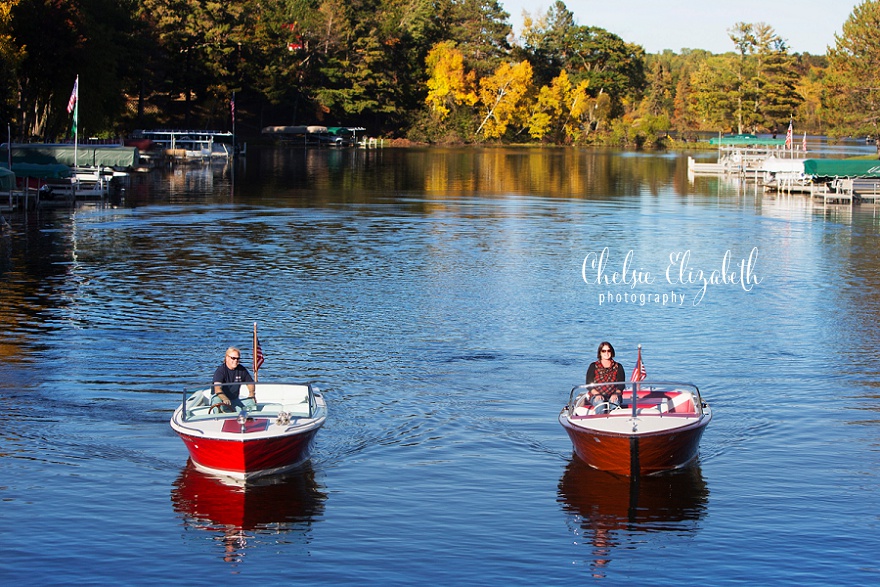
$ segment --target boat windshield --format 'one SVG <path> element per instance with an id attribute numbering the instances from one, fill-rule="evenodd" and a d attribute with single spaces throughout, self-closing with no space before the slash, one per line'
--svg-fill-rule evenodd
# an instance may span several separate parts
<path id="1" fill-rule="evenodd" d="M 567 406 L 573 409 L 581 397 L 589 395 L 591 390 L 597 390 L 606 395 L 609 391 L 609 387 L 622 396 L 620 407 L 632 407 L 633 397 L 635 397 L 637 406 L 655 403 L 673 394 L 679 395 L 684 392 L 692 396 L 694 405 L 702 412 L 707 407 L 703 401 L 698 387 L 694 384 L 680 382 L 646 381 L 635 382 L 625 381 L 623 382 L 603 383 L 575 386 L 571 391 Z"/>
<path id="2" fill-rule="evenodd" d="M 318 410 L 318 399 L 321 395 L 311 383 L 286 383 L 235 382 L 219 385 L 204 386 L 197 388 L 186 388 L 183 392 L 183 420 L 236 416 L 244 412 L 249 416 L 260 417 L 313 418 Z"/>

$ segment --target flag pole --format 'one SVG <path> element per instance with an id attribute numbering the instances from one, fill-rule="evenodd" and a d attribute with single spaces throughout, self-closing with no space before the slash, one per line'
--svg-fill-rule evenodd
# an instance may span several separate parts
<path id="1" fill-rule="evenodd" d="M 78 166 L 78 107 L 79 103 L 78 92 L 78 84 L 79 76 L 77 74 L 73 91 L 73 95 L 71 99 L 73 102 L 73 117 L 74 143 L 74 171 Z"/>
<path id="2" fill-rule="evenodd" d="M 258 344 L 257 339 L 257 324 L 258 323 L 254 322 L 253 337 L 253 347 L 252 351 L 254 371 L 254 380 L 258 382 L 258 372 L 259 364 L 258 366 L 257 347 Z"/>
<path id="3" fill-rule="evenodd" d="M 632 418 L 635 419 L 637 418 L 637 406 L 639 382 L 642 379 L 638 378 L 634 383 L 632 390 Z M 641 369 L 641 343 L 638 346 L 638 354 L 637 358 L 636 369 Z M 634 379 L 635 373 L 631 375 L 631 379 Z"/>

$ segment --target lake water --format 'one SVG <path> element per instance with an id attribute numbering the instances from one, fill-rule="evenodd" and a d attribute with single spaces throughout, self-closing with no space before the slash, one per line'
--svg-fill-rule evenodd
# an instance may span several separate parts
<path id="1" fill-rule="evenodd" d="M 238 166 L 176 166 L 134 178 L 122 204 L 12 214 L 0 238 L 0 375 L 2 557 L 0 575 L 8 585 L 293 585 L 567 585 L 571 584 L 860 585 L 880 582 L 880 255 L 880 209 L 814 205 L 804 196 L 763 195 L 752 185 L 713 177 L 688 179 L 685 154 L 641 154 L 565 149 L 408 149 L 352 150 L 253 149 Z M 241 346 L 248 363 L 254 321 L 266 356 L 260 380 L 313 380 L 324 392 L 331 412 L 308 467 L 242 490 L 194 471 L 168 421 L 184 387 L 207 382 L 229 344 Z M 634 483 L 580 466 L 556 417 L 603 340 L 610 340 L 628 373 L 641 343 L 648 378 L 693 381 L 715 410 L 696 467 Z"/>

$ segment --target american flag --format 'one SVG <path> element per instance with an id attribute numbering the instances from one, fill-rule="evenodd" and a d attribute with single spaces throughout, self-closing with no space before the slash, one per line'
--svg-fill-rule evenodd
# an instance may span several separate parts
<path id="1" fill-rule="evenodd" d="M 230 103 L 231 118 L 233 125 L 235 121 L 235 95 L 233 92 L 232 97 Z"/>
<path id="2" fill-rule="evenodd" d="M 67 111 L 69 114 L 72 113 L 78 100 L 78 76 L 77 74 L 73 88 L 72 92 L 69 99 L 67 107 Z"/>
<path id="3" fill-rule="evenodd" d="M 802 143 L 802 150 L 805 154 L 807 151 L 807 138 L 806 131 L 803 136 Z"/>
<path id="4" fill-rule="evenodd" d="M 258 337 L 256 340 L 256 346 L 255 367 L 255 371 L 258 370 L 263 363 L 265 359 Z"/>
<path id="5" fill-rule="evenodd" d="M 785 149 L 791 150 L 793 146 L 793 127 L 791 120 L 786 134 L 785 145 Z"/>
<path id="6" fill-rule="evenodd" d="M 638 356 L 636 365 L 631 375 L 631 382 L 636 382 L 644 380 L 646 376 L 646 370 L 642 361 L 641 354 L 641 346 L 639 346 L 638 351 Z"/>

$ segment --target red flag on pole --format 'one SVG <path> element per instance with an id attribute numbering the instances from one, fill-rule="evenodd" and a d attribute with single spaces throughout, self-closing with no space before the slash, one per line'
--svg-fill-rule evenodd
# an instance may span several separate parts
<path id="1" fill-rule="evenodd" d="M 638 350 L 638 356 L 636 365 L 634 369 L 631 374 L 631 382 L 638 382 L 644 380 L 646 376 L 646 371 L 642 361 L 641 354 L 641 345 L 639 345 Z"/>
<path id="2" fill-rule="evenodd" d="M 807 136 L 805 131 L 803 136 L 802 143 L 802 150 L 805 154 L 807 151 Z"/>
<path id="3" fill-rule="evenodd" d="M 793 125 L 791 120 L 786 135 L 785 144 L 785 148 L 789 150 L 793 149 Z"/>

